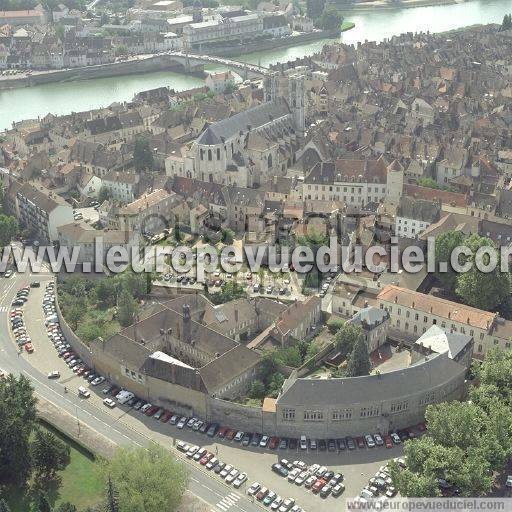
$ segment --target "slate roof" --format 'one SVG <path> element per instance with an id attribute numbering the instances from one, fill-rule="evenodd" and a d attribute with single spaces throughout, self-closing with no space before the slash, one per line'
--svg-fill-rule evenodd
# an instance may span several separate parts
<path id="1" fill-rule="evenodd" d="M 397 217 L 402 217 L 419 221 L 431 223 L 436 221 L 440 218 L 441 204 L 437 202 L 427 201 L 428 200 L 415 199 L 405 196 L 400 199 L 400 203 L 397 212 Z"/>
<path id="2" fill-rule="evenodd" d="M 317 379 L 300 378 L 295 380 L 289 379 L 285 382 L 282 395 L 277 399 L 279 407 L 307 405 L 309 409 L 318 406 L 334 406 L 348 404 L 353 405 L 371 402 L 386 402 L 404 395 L 413 395 L 432 388 L 452 379 L 454 375 L 465 372 L 465 367 L 452 360 L 445 353 L 435 355 L 409 367 L 377 375 L 347 378 Z"/>
<path id="3" fill-rule="evenodd" d="M 448 353 L 448 355 L 451 359 L 455 359 L 458 355 L 471 341 L 472 336 L 459 333 L 448 333 L 437 325 L 432 325 L 414 344 L 428 348 L 434 352 L 439 353 Z"/>
<path id="4" fill-rule="evenodd" d="M 389 318 L 389 313 L 386 311 L 379 308 L 371 307 L 366 307 L 357 312 L 349 321 L 349 323 L 357 325 L 361 325 L 364 327 L 370 327 L 379 325 Z"/>
<path id="5" fill-rule="evenodd" d="M 280 98 L 275 101 L 264 103 L 220 121 L 209 126 L 200 136 L 197 141 L 200 145 L 214 145 L 221 144 L 226 140 L 241 133 L 245 133 L 251 129 L 256 129 L 276 119 L 286 116 L 290 114 L 290 110 L 285 100 Z"/>

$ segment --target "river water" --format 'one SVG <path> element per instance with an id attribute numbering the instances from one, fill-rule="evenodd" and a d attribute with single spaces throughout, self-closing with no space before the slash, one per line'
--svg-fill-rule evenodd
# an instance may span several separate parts
<path id="1" fill-rule="evenodd" d="M 136 92 L 167 85 L 176 90 L 184 90 L 204 84 L 199 78 L 168 72 L 158 72 L 145 74 L 43 85 L 35 87 L 0 91 L 0 130 L 10 127 L 12 122 L 45 115 L 49 112 L 56 114 L 66 114 L 106 106 L 112 103 L 130 100 Z M 512 12 L 512 0 L 474 0 L 464 3 L 451 5 L 385 10 L 356 13 L 347 13 L 346 18 L 355 23 L 356 27 L 342 35 L 343 42 L 350 43 L 368 40 L 380 40 L 402 32 L 415 31 L 439 32 L 479 23 L 501 23 L 504 14 Z M 284 48 L 244 55 L 239 60 L 266 65 L 290 60 L 317 52 L 328 40 L 321 40 L 289 48 Z"/>

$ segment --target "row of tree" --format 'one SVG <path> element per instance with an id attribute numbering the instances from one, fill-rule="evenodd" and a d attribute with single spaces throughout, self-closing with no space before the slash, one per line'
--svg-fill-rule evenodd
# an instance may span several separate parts
<path id="1" fill-rule="evenodd" d="M 460 231 L 449 231 L 437 237 L 435 243 L 435 253 L 437 268 L 436 277 L 448 293 L 454 293 L 467 305 L 490 311 L 500 311 L 504 316 L 509 316 L 512 310 L 511 303 L 511 283 L 510 274 L 501 272 L 499 251 L 491 239 L 474 234 L 468 237 Z M 475 254 L 482 247 L 489 247 L 494 250 L 497 255 L 497 266 L 492 272 L 480 272 L 475 263 Z M 451 255 L 456 247 L 468 247 L 474 256 L 460 255 L 459 260 L 460 264 L 472 263 L 471 269 L 467 272 L 459 273 L 455 271 L 451 263 Z M 446 264 L 447 272 L 440 272 L 440 263 Z M 483 261 L 486 265 L 490 261 L 489 256 L 485 254 Z"/>
<path id="2" fill-rule="evenodd" d="M 493 487 L 495 474 L 503 469 L 512 454 L 512 352 L 495 349 L 487 354 L 486 359 L 480 366 L 476 365 L 474 371 L 478 385 L 470 389 L 468 402 L 452 402 L 429 406 L 426 413 L 427 434 L 421 438 L 405 442 L 404 452 L 408 468 L 402 471 L 396 464 L 392 464 L 392 478 L 400 494 L 411 497 L 433 497 L 441 495 L 440 483 L 463 496 L 479 497 L 488 494 Z"/>

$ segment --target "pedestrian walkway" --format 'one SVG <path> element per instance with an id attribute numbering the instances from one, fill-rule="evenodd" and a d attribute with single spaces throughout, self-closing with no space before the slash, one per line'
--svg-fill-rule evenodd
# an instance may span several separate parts
<path id="1" fill-rule="evenodd" d="M 215 505 L 216 507 L 224 512 L 228 510 L 233 506 L 240 500 L 241 496 L 236 494 L 237 493 L 231 493 L 225 497 Z M 211 512 L 218 512 L 214 509 L 213 508 Z"/>

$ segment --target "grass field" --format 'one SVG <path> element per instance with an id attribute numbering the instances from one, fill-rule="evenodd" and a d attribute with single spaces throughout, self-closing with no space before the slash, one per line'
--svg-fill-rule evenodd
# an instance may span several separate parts
<path id="1" fill-rule="evenodd" d="M 355 27 L 355 23 L 348 21 L 343 21 L 341 25 L 341 31 L 344 32 L 354 28 Z"/>
<path id="2" fill-rule="evenodd" d="M 79 510 L 97 504 L 101 499 L 103 491 L 103 483 L 93 456 L 71 440 L 52 428 L 45 425 L 42 427 L 50 430 L 63 441 L 70 446 L 70 463 L 64 470 L 59 473 L 60 479 L 59 485 L 54 486 L 48 490 L 51 505 L 54 506 L 67 501 L 73 503 Z M 10 506 L 12 512 L 27 512 L 30 508 L 30 497 L 26 489 L 8 488 L 4 492 L 4 497 Z"/>

